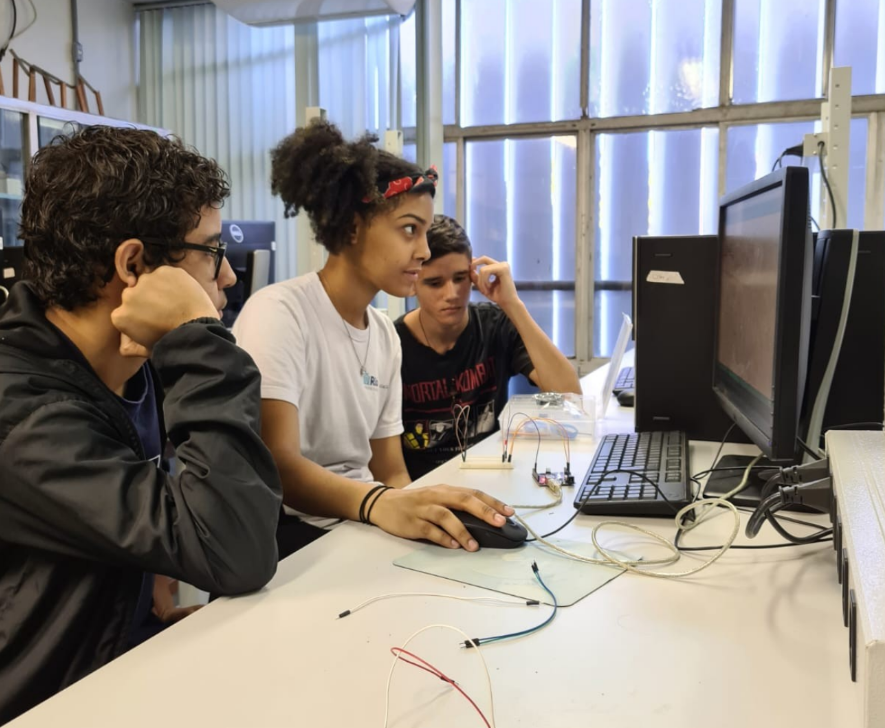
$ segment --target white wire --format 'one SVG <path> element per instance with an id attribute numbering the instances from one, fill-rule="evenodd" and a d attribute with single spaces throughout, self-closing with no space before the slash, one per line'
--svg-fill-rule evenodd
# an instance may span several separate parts
<path id="1" fill-rule="evenodd" d="M 530 525 L 517 515 L 515 517 L 527 530 L 534 539 L 548 548 L 572 559 L 592 564 L 606 566 L 616 566 L 610 558 L 597 559 L 573 552 L 545 539 L 532 529 Z M 674 551 L 677 555 L 657 560 L 641 560 L 627 561 L 622 563 L 653 565 L 657 564 L 664 565 L 671 564 L 678 560 L 679 555 L 674 546 L 654 533 L 638 529 L 656 539 L 662 541 L 664 545 Z"/>
<path id="2" fill-rule="evenodd" d="M 409 592 L 404 592 L 400 593 L 391 593 L 379 595 L 366 600 L 355 607 L 348 610 L 348 616 L 368 606 L 373 603 L 387 599 L 405 597 L 425 597 L 444 598 L 468 602 L 478 602 L 499 605 L 527 606 L 526 602 L 530 600 L 508 600 L 490 597 L 468 597 L 439 593 Z"/>
<path id="3" fill-rule="evenodd" d="M 751 460 L 744 472 L 741 480 L 735 488 L 720 497 L 725 500 L 729 500 L 735 495 L 743 491 L 747 485 L 753 468 L 762 458 L 761 454 Z M 694 522 L 689 525 L 682 528 L 683 531 L 687 532 L 693 529 L 705 520 L 715 507 L 714 503 L 716 499 L 703 499 L 699 502 L 711 504 L 708 509 L 699 513 Z"/>
<path id="4" fill-rule="evenodd" d="M 483 666 L 486 678 L 490 704 L 489 711 L 489 718 L 492 728 L 496 728 L 494 712 L 494 701 L 490 674 L 478 643 L 464 632 L 456 627 L 443 624 L 435 624 L 421 628 L 410 636 L 399 648 L 404 651 L 411 641 L 424 632 L 431 629 L 440 628 L 451 630 L 464 637 L 467 642 L 471 643 Z M 387 728 L 389 719 L 390 691 L 391 683 L 394 670 L 400 659 L 400 653 L 397 653 L 391 666 L 387 680 L 385 703 L 385 711 L 383 727 Z"/>
<path id="5" fill-rule="evenodd" d="M 455 406 L 458 410 L 454 420 L 455 434 L 460 456 L 466 461 L 467 440 L 469 433 L 469 421 L 470 405 L 463 405 L 459 404 Z M 460 424 L 462 416 L 464 417 L 465 427 L 463 444 L 461 439 Z"/>
<path id="6" fill-rule="evenodd" d="M 552 502 L 544 504 L 535 504 L 515 505 L 509 504 L 511 508 L 515 509 L 530 510 L 540 510 L 554 507 L 559 505 L 562 501 L 562 488 L 558 485 L 552 485 L 548 486 L 542 486 L 547 488 L 556 495 L 556 500 Z"/>
<path id="7" fill-rule="evenodd" d="M 534 532 L 525 521 L 516 516 L 537 541 L 545 546 L 576 560 L 599 565 L 615 566 L 637 574 L 652 577 L 668 579 L 682 578 L 693 575 L 705 569 L 717 561 L 733 544 L 740 530 L 740 515 L 735 506 L 728 500 L 746 487 L 752 468 L 763 457 L 759 455 L 748 465 L 740 482 L 733 490 L 720 497 L 695 501 L 679 510 L 675 516 L 677 527 L 686 532 L 693 529 L 706 520 L 715 508 L 726 508 L 732 512 L 735 520 L 733 530 L 723 545 L 710 559 L 696 567 L 682 572 L 662 572 L 639 568 L 643 565 L 667 565 L 675 563 L 682 557 L 675 545 L 657 533 L 624 521 L 603 521 L 596 525 L 591 533 L 591 541 L 602 559 L 596 559 L 571 552 L 547 541 Z M 613 526 L 621 527 L 636 531 L 650 537 L 671 550 L 673 555 L 664 559 L 650 560 L 636 560 L 622 559 L 612 554 L 599 543 L 597 536 L 600 529 Z M 705 508 L 694 522 L 688 525 L 682 525 L 682 519 L 686 513 L 701 508 Z"/>

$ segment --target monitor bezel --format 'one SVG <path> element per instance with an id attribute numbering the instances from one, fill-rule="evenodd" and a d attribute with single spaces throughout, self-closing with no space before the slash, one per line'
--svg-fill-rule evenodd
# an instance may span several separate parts
<path id="1" fill-rule="evenodd" d="M 728 374 L 718 358 L 721 296 L 717 297 L 714 325 L 713 374 L 713 388 L 719 402 L 726 413 L 772 462 L 788 463 L 796 461 L 800 414 L 807 374 L 811 305 L 811 266 L 813 259 L 811 242 L 808 168 L 803 167 L 784 167 L 722 197 L 719 209 L 719 235 L 720 263 L 717 267 L 717 292 L 721 289 L 721 255 L 726 212 L 729 207 L 777 188 L 783 187 L 783 203 L 778 256 L 779 262 L 773 370 L 773 392 L 766 396 L 767 405 L 762 409 L 753 395 L 746 392 L 737 377 Z"/>

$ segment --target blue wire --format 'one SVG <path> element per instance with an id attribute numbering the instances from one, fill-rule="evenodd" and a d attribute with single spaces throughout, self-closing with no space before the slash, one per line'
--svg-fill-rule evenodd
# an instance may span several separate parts
<path id="1" fill-rule="evenodd" d="M 553 609 L 547 619 L 534 627 L 521 631 L 492 637 L 478 638 L 471 641 L 463 643 L 465 647 L 473 647 L 477 645 L 484 644 L 522 637 L 536 632 L 546 627 L 556 616 L 559 606 L 556 598 L 554 594 L 543 581 L 540 575 L 537 563 L 533 561 L 532 568 L 535 576 L 540 585 L 550 596 L 553 602 Z"/>

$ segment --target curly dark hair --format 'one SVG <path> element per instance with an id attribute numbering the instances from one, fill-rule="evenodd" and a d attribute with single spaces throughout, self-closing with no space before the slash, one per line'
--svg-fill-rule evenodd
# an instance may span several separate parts
<path id="1" fill-rule="evenodd" d="M 437 213 L 427 233 L 427 239 L 431 257 L 425 262 L 430 262 L 451 253 L 462 253 L 472 258 L 472 248 L 470 240 L 464 228 L 453 218 Z"/>
<path id="2" fill-rule="evenodd" d="M 352 142 L 347 142 L 338 128 L 328 121 L 316 119 L 283 139 L 272 151 L 272 192 L 283 200 L 286 217 L 293 217 L 303 210 L 307 212 L 317 241 L 333 254 L 340 253 L 347 245 L 353 226 L 354 215 L 358 213 L 366 219 L 394 208 L 402 199 L 398 196 L 385 201 L 378 189 L 378 180 L 390 180 L 422 174 L 422 170 L 416 165 L 375 147 L 378 137 L 369 133 Z"/>
<path id="3" fill-rule="evenodd" d="M 93 125 L 83 128 L 69 136 L 58 136 L 32 158 L 26 181 L 19 233 L 24 242 L 23 276 L 45 306 L 57 306 L 70 311 L 97 301 L 101 290 L 114 276 L 114 254 L 120 243 L 129 238 L 150 237 L 179 242 L 199 224 L 201 210 L 207 206 L 221 206 L 230 193 L 227 176 L 213 160 L 206 159 L 174 137 L 163 137 L 153 131 Z M 144 246 L 144 262 L 149 268 L 180 260 L 182 251 L 173 247 Z"/>

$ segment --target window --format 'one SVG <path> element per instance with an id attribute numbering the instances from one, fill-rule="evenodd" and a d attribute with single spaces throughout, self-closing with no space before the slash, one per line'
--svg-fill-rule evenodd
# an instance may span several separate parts
<path id="1" fill-rule="evenodd" d="M 581 0 L 462 0 L 461 23 L 461 126 L 547 121 L 578 118 L 580 114 L 580 32 Z"/>
<path id="2" fill-rule="evenodd" d="M 852 94 L 885 94 L 885 0 L 844 0 L 836 4 L 835 66 L 852 66 Z"/>
<path id="3" fill-rule="evenodd" d="M 595 265 L 594 338 L 595 356 L 610 356 L 621 325 L 621 312 L 632 315 L 632 253 L 633 237 L 639 235 L 712 234 L 717 230 L 717 184 L 718 128 L 676 131 L 657 131 L 598 135 L 596 166 L 597 220 Z"/>
<path id="4" fill-rule="evenodd" d="M 825 12 L 825 0 L 735 0 L 734 37 L 733 102 L 738 103 L 763 102 L 815 98 L 820 96 L 822 56 Z"/>
<path id="5" fill-rule="evenodd" d="M 54 138 L 60 135 L 70 136 L 80 129 L 80 125 L 76 122 L 59 120 L 40 116 L 37 121 L 38 133 L 38 146 L 42 148 L 49 145 Z"/>
<path id="6" fill-rule="evenodd" d="M 456 143 L 444 143 L 443 148 L 443 157 L 441 165 L 441 182 L 443 189 L 443 212 L 450 217 L 456 217 L 457 171 L 456 167 L 457 147 Z M 414 143 L 403 144 L 403 157 L 409 161 L 417 164 L 417 149 Z"/>
<path id="7" fill-rule="evenodd" d="M 785 148 L 800 143 L 806 133 L 812 133 L 820 127 L 819 122 L 808 121 L 731 127 L 727 132 L 727 151 L 726 191 L 731 191 L 770 172 L 776 159 Z M 851 120 L 849 163 L 848 221 L 837 220 L 839 227 L 850 227 L 862 229 L 864 224 L 864 205 L 866 189 L 867 118 L 856 118 Z M 817 159 L 804 160 L 811 167 L 811 214 L 817 221 L 820 217 L 821 181 Z M 795 158 L 784 158 L 784 164 L 801 164 L 802 160 Z"/>
<path id="8" fill-rule="evenodd" d="M 574 136 L 555 136 L 546 138 L 468 142 L 466 149 L 466 228 L 477 256 L 485 255 L 510 262 L 514 278 L 522 289 L 519 294 L 538 323 L 567 356 L 574 356 L 574 273 L 576 225 L 575 191 L 576 179 L 576 140 Z"/>
<path id="9" fill-rule="evenodd" d="M 402 127 L 407 128 L 415 127 L 417 123 L 417 79 L 416 14 L 414 12 L 401 24 L 400 35 L 400 68 L 402 83 Z M 455 82 L 456 0 L 444 0 L 442 4 L 443 97 L 443 124 L 457 124 L 455 117 Z"/>
<path id="10" fill-rule="evenodd" d="M 721 0 L 680 0 L 678 12 L 668 0 L 597 0 L 591 3 L 590 34 L 590 116 L 614 116 L 676 112 L 718 105 L 721 22 Z"/>
<path id="11" fill-rule="evenodd" d="M 319 91 L 320 105 L 327 110 L 328 118 L 339 126 L 346 138 L 353 138 L 369 131 L 382 135 L 386 129 L 395 128 L 395 92 L 390 89 L 390 78 L 392 34 L 397 33 L 400 21 L 397 16 L 327 21 L 318 24 L 319 70 Z"/>
<path id="12" fill-rule="evenodd" d="M 22 244 L 17 234 L 23 190 L 24 167 L 23 158 L 24 147 L 23 132 L 24 116 L 16 111 L 0 110 L 0 170 L 2 174 L 0 181 L 0 249 L 5 245 L 10 246 Z"/>

